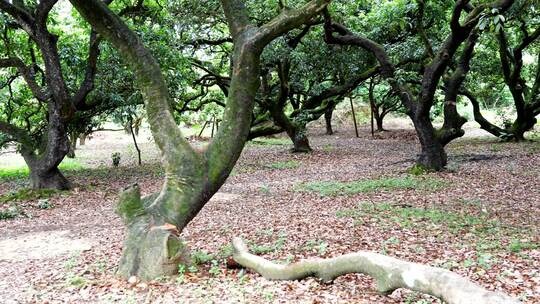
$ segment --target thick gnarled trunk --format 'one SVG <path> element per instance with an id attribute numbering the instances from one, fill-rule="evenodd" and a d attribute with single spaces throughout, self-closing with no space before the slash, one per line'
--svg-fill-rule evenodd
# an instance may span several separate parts
<path id="1" fill-rule="evenodd" d="M 178 264 L 183 263 L 189 263 L 189 254 L 186 246 L 181 239 L 179 235 L 180 231 L 176 226 L 168 223 L 166 219 L 154 213 L 148 212 L 148 207 L 154 203 L 157 197 L 155 194 L 141 199 L 140 191 L 138 186 L 134 185 L 126 189 L 121 193 L 118 205 L 116 211 L 121 217 L 127 227 L 127 234 L 124 241 L 123 252 L 117 273 L 124 277 L 137 276 L 144 280 L 152 279 L 164 275 L 174 275 L 178 270 Z"/>
<path id="2" fill-rule="evenodd" d="M 71 188 L 71 184 L 64 176 L 57 167 L 52 168 L 48 168 L 30 167 L 30 178 L 31 188 L 36 189 L 47 189 L 64 190 L 68 190 Z"/>
<path id="3" fill-rule="evenodd" d="M 71 184 L 60 171 L 58 167 L 64 158 L 70 151 L 70 145 L 64 122 L 61 117 L 58 108 L 50 107 L 49 119 L 49 123 L 46 140 L 42 149 L 31 146 L 27 146 L 23 145 L 21 153 L 30 170 L 30 180 L 32 189 L 46 189 L 67 190 L 71 188 Z"/>
<path id="4" fill-rule="evenodd" d="M 307 153 L 312 151 L 307 134 L 307 129 L 305 126 L 302 128 L 297 128 L 293 131 L 293 135 L 291 138 L 293 142 L 294 146 L 292 150 L 293 153 Z"/>
<path id="5" fill-rule="evenodd" d="M 417 164 L 429 170 L 440 171 L 447 165 L 447 155 L 445 151 L 444 146 L 440 141 L 429 117 L 420 117 L 418 118 L 413 118 L 413 121 L 417 135 L 419 139 L 421 147 L 421 152 L 418 156 L 417 160 Z"/>
<path id="6" fill-rule="evenodd" d="M 431 62 L 423 69 L 420 89 L 418 93 L 414 93 L 408 88 L 397 81 L 395 75 L 396 66 L 392 62 L 383 45 L 363 36 L 355 34 L 341 24 L 333 22 L 329 13 L 325 13 L 325 38 L 328 43 L 347 45 L 356 45 L 372 53 L 377 59 L 381 66 L 380 70 L 381 76 L 387 80 L 394 91 L 398 93 L 400 100 L 412 119 L 422 147 L 421 153 L 417 160 L 417 164 L 432 170 L 438 171 L 443 169 L 447 163 L 447 157 L 444 147 L 452 138 L 461 136 L 461 120 L 457 116 L 451 122 L 452 128 L 440 130 L 445 133 L 442 137 L 433 128 L 429 115 L 435 100 L 435 95 L 441 79 L 445 73 L 457 51 L 463 43 L 467 40 L 457 68 L 452 75 L 449 84 L 449 88 L 445 101 L 455 103 L 458 89 L 461 85 L 469 69 L 469 64 L 477 37 L 476 30 L 479 20 L 478 15 L 490 7 L 497 8 L 502 12 L 508 9 L 515 2 L 511 0 L 503 0 L 480 4 L 472 10 L 468 1 L 457 1 L 453 9 L 452 15 L 449 21 L 451 30 L 436 54 L 431 50 Z M 423 9 L 419 17 L 422 24 Z M 423 6 L 423 1 L 418 3 Z M 466 11 L 467 15 L 463 16 Z"/>
<path id="7" fill-rule="evenodd" d="M 129 188 L 122 193 L 117 212 L 127 225 L 127 234 L 118 273 L 124 277 L 135 276 L 148 279 L 175 273 L 185 254 L 185 247 L 178 236 L 183 228 L 193 219 L 225 181 L 239 157 L 249 134 L 255 95 L 259 87 L 260 65 L 260 55 L 265 46 L 276 38 L 310 20 L 325 8 L 330 0 L 313 0 L 297 10 L 288 10 L 261 27 L 252 26 L 242 0 L 221 0 L 234 44 L 232 76 L 222 126 L 206 150 L 201 154 L 192 147 L 182 134 L 171 113 L 168 89 L 158 63 L 139 38 L 113 13 L 100 0 L 70 0 L 85 19 L 118 49 L 135 74 L 145 102 L 148 119 L 154 139 L 161 152 L 166 179 L 160 193 L 141 199 L 138 187 Z"/>

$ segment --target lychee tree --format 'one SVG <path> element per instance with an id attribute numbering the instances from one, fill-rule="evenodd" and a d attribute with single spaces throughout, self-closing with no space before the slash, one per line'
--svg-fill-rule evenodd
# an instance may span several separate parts
<path id="1" fill-rule="evenodd" d="M 117 210 L 128 228 L 118 272 L 124 277 L 137 276 L 143 279 L 151 279 L 159 276 L 174 274 L 185 256 L 185 248 L 180 236 L 182 229 L 193 219 L 225 181 L 239 157 L 247 139 L 251 123 L 254 98 L 259 86 L 260 66 L 260 55 L 266 45 L 283 34 L 308 22 L 325 8 L 331 0 L 312 0 L 297 8 L 282 7 L 279 15 L 263 25 L 257 26 L 252 23 L 242 0 L 221 0 L 221 6 L 225 14 L 234 45 L 230 86 L 223 121 L 217 134 L 207 148 L 201 152 L 196 151 L 185 138 L 176 124 L 171 109 L 171 99 L 161 70 L 156 60 L 139 38 L 121 19 L 99 0 L 69 0 L 83 17 L 106 39 L 115 47 L 133 71 L 145 102 L 147 117 L 155 141 L 161 153 L 165 176 L 161 191 L 142 198 L 138 186 L 129 187 L 121 195 Z"/>

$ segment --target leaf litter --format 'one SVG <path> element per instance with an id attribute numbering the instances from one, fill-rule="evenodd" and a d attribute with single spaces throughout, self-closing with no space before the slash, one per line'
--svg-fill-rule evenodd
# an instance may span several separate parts
<path id="1" fill-rule="evenodd" d="M 20 206 L 33 216 L 0 221 L 0 240 L 3 250 L 21 238 L 42 233 L 61 236 L 73 241 L 88 240 L 89 246 L 32 259 L 23 255 L 18 259 L 0 259 L 0 297 L 3 303 L 355 303 L 440 303 L 438 299 L 400 289 L 388 296 L 377 294 L 373 279 L 359 274 L 344 275 L 328 285 L 313 278 L 284 282 L 269 281 L 249 271 L 227 267 L 230 239 L 236 235 L 248 240 L 252 250 L 263 256 L 285 263 L 313 257 L 329 257 L 360 250 L 369 250 L 412 261 L 450 269 L 491 290 L 499 290 L 520 298 L 526 303 L 540 303 L 540 154 L 527 147 L 532 144 L 498 143 L 490 138 L 457 140 L 448 146 L 449 171 L 428 174 L 421 178 L 445 180 L 445 187 L 434 189 L 404 187 L 326 196 L 314 191 L 298 191 L 298 186 L 308 182 L 335 181 L 344 183 L 407 177 L 418 147 L 410 130 L 382 133 L 374 140 L 366 135 L 356 140 L 351 130 L 339 132 L 334 136 L 324 136 L 321 130 L 314 130 L 310 137 L 315 152 L 308 154 L 291 154 L 284 145 L 247 145 L 237 166 L 220 192 L 182 233 L 194 254 L 201 257 L 202 264 L 178 276 L 158 279 L 147 283 L 118 279 L 114 274 L 121 252 L 124 227 L 114 211 L 118 190 L 137 181 L 145 194 L 160 190 L 162 176 L 157 159 L 139 168 L 98 169 L 70 176 L 79 187 L 69 193 L 48 198 L 54 208 L 43 210 L 35 207 L 35 202 L 21 202 Z M 0 193 L 6 193 L 14 184 L 0 184 Z M 293 166 L 276 165 L 291 161 L 300 164 Z"/>

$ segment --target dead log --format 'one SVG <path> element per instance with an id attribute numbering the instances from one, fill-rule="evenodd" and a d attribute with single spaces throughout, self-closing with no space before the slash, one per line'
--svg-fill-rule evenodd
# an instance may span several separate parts
<path id="1" fill-rule="evenodd" d="M 327 259 L 314 258 L 287 265 L 278 264 L 250 253 L 245 243 L 239 238 L 234 238 L 232 242 L 233 248 L 233 258 L 239 264 L 254 271 L 271 280 L 296 280 L 311 276 L 317 277 L 326 283 L 342 275 L 350 273 L 360 273 L 368 275 L 376 279 L 378 288 L 381 293 L 387 294 L 399 288 L 404 288 L 435 296 L 450 304 L 503 304 L 521 303 L 520 301 L 501 293 L 489 291 L 469 280 L 448 270 L 405 261 L 372 252 L 358 252 Z"/>

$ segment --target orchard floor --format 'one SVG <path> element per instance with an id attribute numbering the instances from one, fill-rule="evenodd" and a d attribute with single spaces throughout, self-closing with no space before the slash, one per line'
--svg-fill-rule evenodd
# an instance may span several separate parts
<path id="1" fill-rule="evenodd" d="M 120 257 L 124 228 L 114 209 L 118 190 L 137 181 L 145 195 L 158 190 L 163 176 L 152 143 L 142 143 L 145 165 L 138 167 L 129 162 L 129 138 L 124 135 L 99 135 L 78 151 L 83 169 L 68 171 L 69 178 L 77 185 L 71 192 L 57 194 L 46 200 L 32 200 L 15 202 L 25 216 L 0 221 L 0 303 L 441 303 L 436 299 L 399 289 L 387 296 L 377 294 L 373 280 L 363 275 L 353 274 L 340 277 L 330 284 L 324 284 L 313 278 L 284 282 L 269 281 L 252 272 L 228 268 L 224 262 L 232 236 L 240 236 L 249 242 L 253 251 L 265 257 L 283 262 L 291 262 L 310 257 L 329 257 L 360 250 L 370 250 L 407 260 L 450 269 L 491 290 L 499 290 L 520 298 L 526 303 L 540 303 L 540 142 L 500 143 L 491 137 L 466 138 L 455 141 L 449 147 L 449 171 L 413 177 L 406 172 L 413 165 L 418 146 L 411 130 L 385 132 L 373 140 L 363 128 L 360 139 L 354 138 L 352 130 L 338 129 L 338 133 L 327 137 L 320 129 L 312 130 L 311 141 L 315 152 L 308 154 L 290 154 L 287 139 L 264 140 L 247 146 L 238 165 L 220 192 L 182 233 L 200 264 L 179 276 L 162 278 L 149 283 L 129 282 L 115 277 L 114 271 Z M 24 186 L 24 178 L 1 179 L 0 195 Z M 127 151 L 119 168 L 110 167 L 110 153 Z M 330 180 L 337 183 L 309 183 Z"/>

